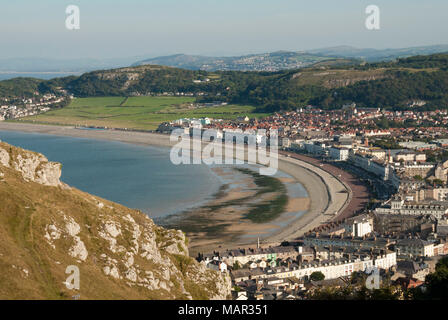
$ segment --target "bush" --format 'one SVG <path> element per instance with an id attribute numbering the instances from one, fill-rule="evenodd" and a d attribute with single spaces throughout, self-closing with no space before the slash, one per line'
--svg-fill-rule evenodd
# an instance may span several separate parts
<path id="1" fill-rule="evenodd" d="M 313 281 L 321 281 L 325 279 L 325 276 L 322 272 L 318 271 L 317 272 L 313 272 L 310 276 L 310 280 Z"/>

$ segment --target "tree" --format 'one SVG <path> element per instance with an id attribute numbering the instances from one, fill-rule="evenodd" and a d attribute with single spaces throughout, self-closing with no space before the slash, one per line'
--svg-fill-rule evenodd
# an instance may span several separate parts
<path id="1" fill-rule="evenodd" d="M 442 300 L 448 299 L 448 256 L 439 261 L 436 265 L 436 270 L 434 273 L 427 275 L 425 281 L 427 286 L 427 290 L 425 296 L 430 299 L 444 299 Z"/>
<path id="2" fill-rule="evenodd" d="M 341 288 L 329 287 L 325 287 L 317 290 L 307 295 L 308 299 L 315 300 L 398 300 L 400 296 L 399 292 L 396 287 L 388 286 L 378 289 L 369 290 L 364 286 L 359 288 L 349 285 Z"/>
<path id="3" fill-rule="evenodd" d="M 233 265 L 233 270 L 236 270 L 241 269 L 241 266 L 239 262 L 237 260 Z"/>
<path id="4" fill-rule="evenodd" d="M 378 127 L 382 129 L 389 129 L 390 127 L 388 119 L 384 117 L 382 117 L 379 122 L 377 122 Z"/>
<path id="5" fill-rule="evenodd" d="M 353 272 L 351 276 L 350 283 L 353 285 L 364 285 L 366 282 L 367 277 L 366 273 L 362 272 Z"/>
<path id="6" fill-rule="evenodd" d="M 325 279 L 325 275 L 321 272 L 319 271 L 315 271 L 317 272 L 313 272 L 310 276 L 310 280 L 313 281 L 321 281 Z"/>

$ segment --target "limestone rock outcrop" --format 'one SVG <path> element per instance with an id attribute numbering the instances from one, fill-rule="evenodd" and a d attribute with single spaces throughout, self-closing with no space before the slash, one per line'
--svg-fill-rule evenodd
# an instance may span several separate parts
<path id="1" fill-rule="evenodd" d="M 42 155 L 17 148 L 0 142 L 0 171 L 4 175 L 0 181 L 0 245 L 0 267 L 9 266 L 14 276 L 8 278 L 8 284 L 1 283 L 4 278 L 0 277 L 0 299 L 13 296 L 24 299 L 67 297 L 75 294 L 84 299 L 225 299 L 230 296 L 231 285 L 230 276 L 206 268 L 189 256 L 186 236 L 181 230 L 168 230 L 158 226 L 145 214 L 85 193 L 74 188 L 64 188 L 60 180 L 61 165 L 50 162 Z M 77 266 L 80 271 L 80 291 L 71 292 L 65 285 L 67 276 L 65 269 L 70 266 Z"/>
<path id="2" fill-rule="evenodd" d="M 27 181 L 31 181 L 48 186 L 57 186 L 61 185 L 60 179 L 61 175 L 61 164 L 53 162 L 49 162 L 47 158 L 40 154 L 11 147 L 4 143 L 0 143 L 0 164 L 6 167 L 12 167 L 21 173 L 23 178 Z"/>

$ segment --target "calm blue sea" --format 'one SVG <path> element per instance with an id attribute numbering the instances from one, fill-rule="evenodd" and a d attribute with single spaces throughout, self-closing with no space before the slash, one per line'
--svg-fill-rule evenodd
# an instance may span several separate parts
<path id="1" fill-rule="evenodd" d="M 13 145 L 44 154 L 49 160 L 63 163 L 62 180 L 68 184 L 84 191 L 132 208 L 137 208 L 147 213 L 152 217 L 158 217 L 181 211 L 188 208 L 194 207 L 208 199 L 219 190 L 221 183 L 219 179 L 207 165 L 184 165 L 174 166 L 169 159 L 169 148 L 163 148 L 147 147 L 115 142 L 37 134 L 0 131 L 0 140 L 4 141 Z"/>

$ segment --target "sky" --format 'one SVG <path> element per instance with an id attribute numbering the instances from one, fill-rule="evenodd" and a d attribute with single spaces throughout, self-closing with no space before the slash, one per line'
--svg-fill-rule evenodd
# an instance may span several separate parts
<path id="1" fill-rule="evenodd" d="M 77 0 L 0 0 L 0 58 L 25 57 L 39 57 L 65 59 L 90 58 L 150 57 L 180 53 L 222 56 L 289 50 L 296 51 L 342 45 L 347 45 L 364 48 L 393 48 L 440 44 L 448 44 L 448 0 L 270 0 Z M 380 8 L 380 30 L 369 30 L 365 27 L 366 7 L 373 4 Z M 65 23 L 67 15 L 65 11 L 68 5 L 77 5 L 80 10 L 80 30 L 67 30 Z"/>

